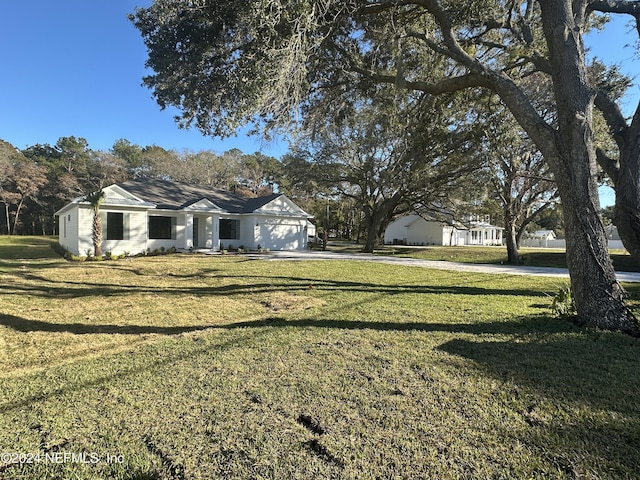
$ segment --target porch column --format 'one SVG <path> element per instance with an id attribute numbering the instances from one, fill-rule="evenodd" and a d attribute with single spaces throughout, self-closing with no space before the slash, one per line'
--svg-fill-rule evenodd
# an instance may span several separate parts
<path id="1" fill-rule="evenodd" d="M 307 246 L 307 236 L 308 228 L 306 224 L 301 226 L 301 228 L 299 244 L 298 250 L 306 250 Z"/>
<path id="2" fill-rule="evenodd" d="M 184 245 L 183 249 L 188 250 L 193 247 L 193 214 L 185 214 L 185 218 Z"/>
<path id="3" fill-rule="evenodd" d="M 212 226 L 211 227 L 211 247 L 212 251 L 219 251 L 219 246 L 220 242 L 219 237 L 219 215 L 213 215 L 210 217 Z"/>

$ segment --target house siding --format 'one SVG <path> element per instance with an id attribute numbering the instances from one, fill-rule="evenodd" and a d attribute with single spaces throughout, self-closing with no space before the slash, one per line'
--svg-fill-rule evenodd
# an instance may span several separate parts
<path id="1" fill-rule="evenodd" d="M 417 215 L 408 215 L 395 220 L 389 224 L 385 231 L 384 237 L 384 241 L 386 244 L 399 243 L 408 243 L 407 233 L 408 231 L 407 226 L 414 220 L 418 218 Z"/>
<path id="2" fill-rule="evenodd" d="M 399 219 L 391 223 L 385 232 L 385 243 L 389 244 L 394 243 L 403 243 L 409 245 L 457 245 L 459 241 L 458 231 L 452 227 L 441 222 L 433 221 L 428 221 L 416 215 L 410 215 Z"/>
<path id="3" fill-rule="evenodd" d="M 279 215 L 283 212 L 290 211 L 291 205 L 282 197 L 277 197 L 264 206 L 260 209 L 260 213 Z"/>
<path id="4" fill-rule="evenodd" d="M 444 228 L 440 222 L 429 222 L 422 219 L 417 219 L 407 230 L 407 243 L 410 245 L 444 245 Z"/>
<path id="5" fill-rule="evenodd" d="M 78 255 L 77 247 L 78 243 L 78 208 L 77 207 L 66 210 L 63 214 L 59 216 L 59 243 L 66 249 L 75 255 Z"/>
<path id="6" fill-rule="evenodd" d="M 159 181 L 149 181 L 150 194 L 146 195 L 141 186 L 132 181 L 131 191 L 127 190 L 128 184 L 105 187 L 105 200 L 101 210 L 104 231 L 102 251 L 118 255 L 124 253 L 136 254 L 150 251 L 174 248 L 187 252 L 195 247 L 200 250 L 218 251 L 221 241 L 227 249 L 242 247 L 253 249 L 259 246 L 276 250 L 306 248 L 308 215 L 290 200 L 282 195 L 246 199 L 202 187 Z M 93 251 L 92 236 L 93 212 L 82 198 L 78 198 L 55 214 L 59 217 L 59 242 L 75 255 L 84 255 Z M 220 219 L 237 220 L 237 239 L 220 239 Z M 168 237 L 169 224 L 161 220 L 150 222 L 150 218 L 159 216 L 172 218 L 171 238 L 149 238 L 150 233 L 158 237 Z M 199 200 L 189 204 L 189 195 L 202 196 Z M 107 239 L 107 235 L 123 238 L 119 239 Z M 224 228 L 230 234 L 234 229 Z M 117 222 L 109 226 L 109 220 Z M 115 212 L 123 215 L 108 215 Z"/>
<path id="7" fill-rule="evenodd" d="M 127 253 L 136 254 L 140 253 L 146 249 L 147 229 L 147 216 L 145 211 L 132 211 L 124 209 L 118 209 L 110 208 L 101 211 L 103 214 L 103 241 L 102 246 L 103 252 L 109 251 L 116 255 Z M 106 233 L 107 224 L 104 220 L 107 212 L 123 213 L 129 217 L 125 219 L 125 231 L 123 240 L 106 240 Z"/>
<path id="8" fill-rule="evenodd" d="M 92 228 L 93 220 L 93 212 L 89 207 L 83 206 L 78 206 L 77 210 L 78 212 L 78 237 L 76 254 L 81 255 L 87 255 L 87 253 L 93 254 Z"/>
<path id="9" fill-rule="evenodd" d="M 134 254 L 144 251 L 147 237 L 146 220 L 146 211 L 131 211 L 124 209 L 110 208 L 101 210 L 101 214 L 103 221 L 103 239 L 102 248 L 103 252 L 109 251 L 115 254 L 121 254 L 126 252 Z M 88 206 L 76 205 L 59 215 L 59 243 L 72 254 L 86 256 L 88 252 L 93 255 L 93 240 L 92 236 L 93 220 L 93 212 Z M 129 228 L 124 240 L 106 240 L 107 227 L 106 218 L 108 212 L 124 213 L 129 216 L 126 222 Z"/>
<path id="10" fill-rule="evenodd" d="M 429 221 L 416 215 L 407 215 L 396 220 L 389 225 L 385 231 L 384 240 L 386 244 L 427 245 L 455 246 L 470 245 L 502 245 L 502 229 L 488 224 L 472 224 L 471 230 L 460 228 L 438 221 Z"/>
<path id="11" fill-rule="evenodd" d="M 249 216 L 245 216 L 240 219 L 240 240 L 237 246 L 242 246 L 245 248 L 256 249 L 258 244 L 257 239 L 256 232 L 257 230 L 255 226 L 256 224 L 256 218 L 253 214 Z"/>
<path id="12" fill-rule="evenodd" d="M 237 239 L 222 239 L 221 241 L 225 243 L 225 248 L 237 248 L 241 247 L 249 249 L 256 249 L 258 244 L 260 244 L 259 231 L 259 221 L 255 215 L 242 215 L 244 216 L 228 217 L 238 220 L 239 224 L 239 234 Z"/>

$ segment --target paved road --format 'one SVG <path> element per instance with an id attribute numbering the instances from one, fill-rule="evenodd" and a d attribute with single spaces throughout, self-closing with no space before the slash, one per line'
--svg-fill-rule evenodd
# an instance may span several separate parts
<path id="1" fill-rule="evenodd" d="M 447 270 L 484 273 L 554 277 L 569 278 L 568 270 L 564 268 L 487 264 L 473 264 L 443 261 L 424 260 L 411 258 L 365 254 L 353 254 L 318 251 L 281 251 L 273 252 L 269 255 L 256 257 L 262 259 L 274 261 L 283 260 L 350 260 L 365 261 Z M 634 272 L 616 272 L 618 281 L 640 283 L 640 273 Z"/>

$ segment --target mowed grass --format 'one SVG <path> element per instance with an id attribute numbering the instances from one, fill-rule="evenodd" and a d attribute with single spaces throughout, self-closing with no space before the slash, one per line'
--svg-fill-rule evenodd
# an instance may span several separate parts
<path id="1" fill-rule="evenodd" d="M 397 255 L 430 260 L 440 260 L 467 263 L 499 264 L 508 263 L 506 247 L 485 247 L 467 246 L 465 247 L 435 247 L 413 248 L 398 248 L 388 247 Z M 519 251 L 522 264 L 527 266 L 567 268 L 565 251 L 560 249 L 526 248 L 522 247 Z M 616 271 L 630 271 L 635 272 L 640 271 L 640 265 L 624 250 L 614 250 L 609 253 Z M 385 254 L 383 249 L 381 254 Z"/>
<path id="2" fill-rule="evenodd" d="M 621 334 L 580 329 L 550 316 L 550 297 L 561 285 L 556 279 L 485 275 L 346 261 L 286 262 L 238 256 L 178 255 L 99 263 L 67 263 L 49 253 L 30 258 L 28 253 L 0 260 L 0 452 L 12 453 L 3 459 L 17 460 L 17 453 L 42 454 L 31 463 L 0 462 L 0 478 L 17 479 L 77 478 L 82 479 L 351 478 L 636 478 L 640 469 L 640 343 Z M 638 287 L 628 286 L 633 306 L 640 295 Z"/>
<path id="3" fill-rule="evenodd" d="M 421 259 L 426 260 L 445 261 L 481 264 L 508 264 L 508 258 L 505 246 L 455 246 L 451 247 L 441 246 L 409 247 L 386 245 L 375 250 L 375 255 L 388 255 Z M 519 250 L 522 264 L 527 266 L 567 268 L 566 254 L 563 249 L 529 248 L 523 247 Z M 625 271 L 636 272 L 640 271 L 640 265 L 629 254 L 626 250 L 611 250 L 610 255 L 616 271 Z M 362 251 L 362 245 L 339 242 L 331 242 L 329 250 L 346 253 L 357 253 Z"/>

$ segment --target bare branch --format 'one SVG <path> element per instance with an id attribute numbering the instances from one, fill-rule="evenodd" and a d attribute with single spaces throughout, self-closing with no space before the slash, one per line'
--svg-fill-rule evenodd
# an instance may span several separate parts
<path id="1" fill-rule="evenodd" d="M 602 149 L 598 148 L 596 152 L 598 164 L 602 167 L 605 172 L 611 179 L 615 185 L 618 181 L 619 169 L 618 163 L 607 155 L 605 153 Z"/>
<path id="2" fill-rule="evenodd" d="M 623 137 L 625 132 L 628 128 L 627 122 L 619 106 L 607 95 L 601 91 L 596 91 L 595 105 L 601 112 L 615 140 L 620 146 L 620 142 L 624 141 Z"/>
<path id="3" fill-rule="evenodd" d="M 588 11 L 597 11 L 603 13 L 609 13 L 628 14 L 637 17 L 640 12 L 640 2 L 636 1 L 618 0 L 601 0 L 599 1 L 591 1 L 588 7 Z"/>
<path id="4" fill-rule="evenodd" d="M 594 1 L 589 4 L 587 14 L 591 13 L 593 11 L 604 13 L 627 14 L 634 17 L 636 24 L 636 30 L 640 36 L 640 2 L 636 1 L 618 0 L 602 0 L 600 1 Z"/>

